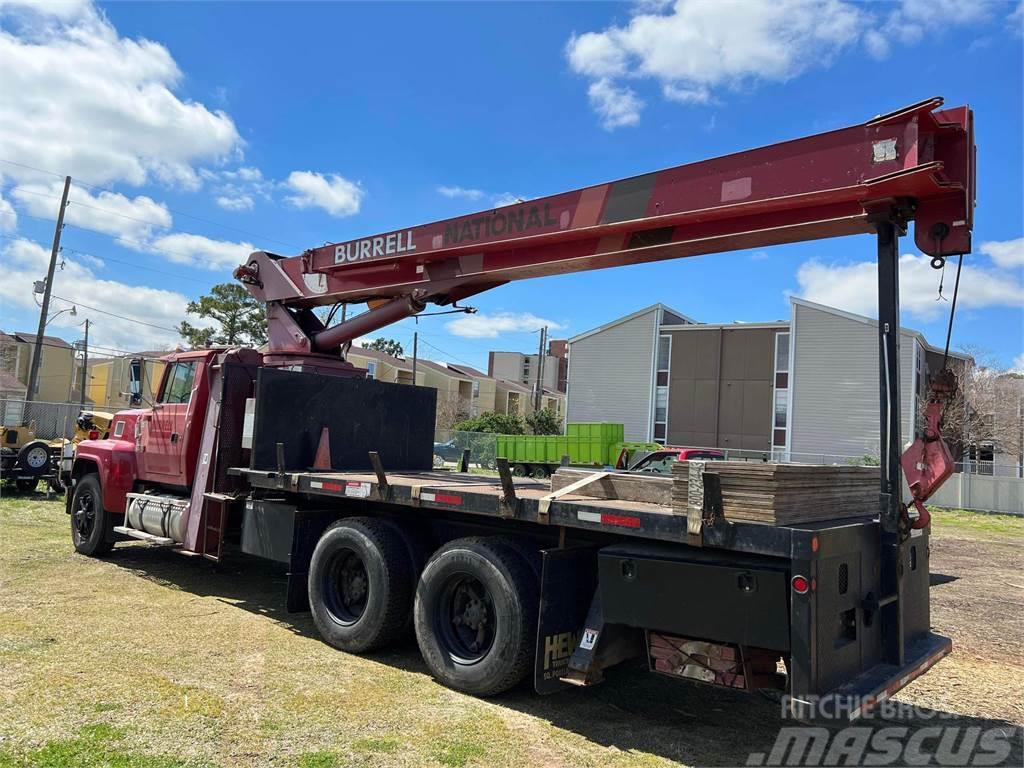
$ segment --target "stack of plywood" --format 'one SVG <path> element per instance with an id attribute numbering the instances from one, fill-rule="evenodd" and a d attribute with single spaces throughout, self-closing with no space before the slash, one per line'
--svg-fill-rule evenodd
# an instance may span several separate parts
<path id="1" fill-rule="evenodd" d="M 879 472 L 878 467 L 835 466 L 718 461 L 706 463 L 705 472 L 720 476 L 723 512 L 726 519 L 751 521 L 777 525 L 786 525 L 862 516 L 874 513 L 878 508 Z M 686 514 L 688 501 L 689 462 L 677 462 L 673 467 L 672 507 L 677 514 Z"/>

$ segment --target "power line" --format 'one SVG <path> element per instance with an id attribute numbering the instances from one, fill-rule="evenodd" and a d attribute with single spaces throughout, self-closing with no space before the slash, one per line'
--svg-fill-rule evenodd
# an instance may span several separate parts
<path id="1" fill-rule="evenodd" d="M 178 256 L 190 260 L 194 258 L 194 254 L 189 254 L 160 247 L 144 242 L 113 234 L 79 224 L 65 223 L 64 226 L 105 236 L 120 242 L 127 243 L 139 246 L 143 251 L 156 252 L 174 256 Z M 50 219 L 29 214 L 4 211 L 0 211 L 0 215 L 19 216 L 49 223 Z"/>
<path id="2" fill-rule="evenodd" d="M 229 225 L 192 214 L 176 210 L 165 206 L 166 210 L 176 215 L 182 216 L 214 226 L 248 235 L 269 242 L 273 242 L 300 250 L 304 250 L 301 246 L 265 236 L 251 231 Z M 65 175 L 18 162 L 0 158 L 0 162 L 46 174 L 63 179 Z M 113 194 L 123 194 L 109 188 L 91 184 L 75 177 L 73 179 L 76 184 L 92 189 Z M 102 211 L 127 218 L 131 217 L 104 209 L 95 208 Z M 81 203 L 75 203 L 87 207 L 96 207 Z M 133 220 L 154 224 L 139 219 Z M 160 224 L 156 226 L 166 226 Z"/>
<path id="3" fill-rule="evenodd" d="M 147 271 L 191 281 L 206 285 L 210 285 L 210 281 L 200 279 L 187 276 L 183 274 L 144 266 L 127 261 L 117 259 L 104 255 L 100 256 L 64 246 L 63 252 L 77 254 L 83 256 L 90 256 L 98 259 L 131 267 L 135 269 Z"/>
<path id="4" fill-rule="evenodd" d="M 175 333 L 179 333 L 178 329 L 157 325 L 131 317 L 125 316 L 87 305 L 78 301 L 54 295 L 54 297 L 65 302 L 120 319 L 150 327 Z"/>

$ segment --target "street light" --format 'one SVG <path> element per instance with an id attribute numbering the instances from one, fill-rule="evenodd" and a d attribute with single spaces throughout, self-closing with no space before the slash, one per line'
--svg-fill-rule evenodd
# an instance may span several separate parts
<path id="1" fill-rule="evenodd" d="M 51 322 L 58 316 L 68 311 L 72 317 L 77 316 L 77 309 L 75 305 L 72 305 L 72 307 L 61 310 L 50 316 L 46 321 L 47 326 Z"/>

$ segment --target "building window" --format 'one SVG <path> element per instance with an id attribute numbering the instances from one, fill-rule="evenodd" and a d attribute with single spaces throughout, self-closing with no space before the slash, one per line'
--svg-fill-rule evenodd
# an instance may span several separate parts
<path id="1" fill-rule="evenodd" d="M 653 439 L 657 442 L 664 444 L 667 438 L 668 403 L 669 389 L 669 374 L 671 354 L 671 336 L 662 334 L 658 339 L 654 398 Z"/>
<path id="2" fill-rule="evenodd" d="M 478 399 L 480 394 L 480 383 L 478 380 L 474 380 L 472 384 L 472 396 L 474 399 Z"/>
<path id="3" fill-rule="evenodd" d="M 774 390 L 772 433 L 772 446 L 776 449 L 783 449 L 787 446 L 788 432 L 788 407 L 789 403 L 788 384 L 788 373 L 790 353 L 790 334 L 786 332 L 776 333 L 775 340 Z"/>
<path id="4" fill-rule="evenodd" d="M 367 378 L 376 379 L 376 375 L 377 363 L 374 361 L 370 361 L 366 363 L 367 374 Z"/>

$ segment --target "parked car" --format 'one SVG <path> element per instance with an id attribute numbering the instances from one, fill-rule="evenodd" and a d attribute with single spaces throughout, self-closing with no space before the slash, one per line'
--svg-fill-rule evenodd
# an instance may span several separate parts
<path id="1" fill-rule="evenodd" d="M 629 467 L 629 471 L 665 474 L 671 474 L 672 464 L 678 461 L 695 460 L 712 461 L 725 459 L 724 453 L 716 450 L 687 448 L 667 448 L 646 454 Z"/>
<path id="2" fill-rule="evenodd" d="M 445 442 L 435 442 L 433 447 L 434 461 L 435 465 L 448 461 L 456 462 L 461 459 L 463 451 L 463 446 L 457 444 L 456 439 L 451 439 Z"/>

